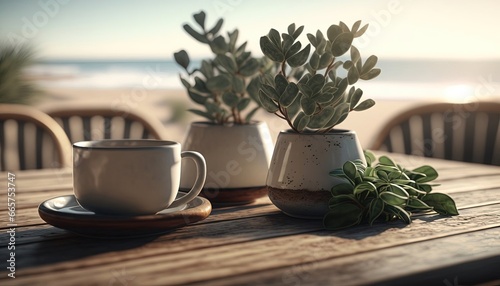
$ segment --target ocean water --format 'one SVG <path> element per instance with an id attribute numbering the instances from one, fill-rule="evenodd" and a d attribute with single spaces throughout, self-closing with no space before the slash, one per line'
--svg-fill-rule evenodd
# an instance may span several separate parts
<path id="1" fill-rule="evenodd" d="M 368 81 L 360 81 L 355 85 L 364 91 L 364 96 L 378 99 L 382 98 L 395 100 L 442 99 L 454 101 L 462 101 L 474 99 L 500 99 L 500 61 L 454 61 L 432 60 L 379 60 L 377 66 L 383 70 L 378 78 Z M 39 62 L 28 71 L 36 77 L 40 78 L 39 83 L 45 87 L 110 89 L 123 88 L 171 89 L 182 89 L 183 87 L 179 79 L 179 74 L 183 70 L 172 60 L 129 60 L 117 61 L 89 60 L 52 60 Z M 193 67 L 198 63 L 193 62 Z"/>

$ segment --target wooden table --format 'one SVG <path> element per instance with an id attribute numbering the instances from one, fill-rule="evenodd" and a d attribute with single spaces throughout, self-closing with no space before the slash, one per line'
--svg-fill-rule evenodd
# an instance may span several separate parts
<path id="1" fill-rule="evenodd" d="M 456 201 L 460 216 L 444 217 L 432 213 L 415 216 L 411 226 L 400 222 L 378 223 L 371 227 L 364 225 L 340 231 L 325 231 L 320 221 L 296 219 L 283 214 L 265 197 L 249 205 L 215 208 L 207 219 L 166 234 L 140 238 L 107 240 L 82 237 L 47 224 L 38 215 L 37 208 L 39 203 L 49 198 L 72 193 L 71 170 L 52 170 L 16 172 L 15 280 L 9 277 L 6 262 L 9 257 L 8 243 L 10 238 L 7 205 L 7 173 L 1 173 L 0 215 L 2 223 L 0 246 L 0 285 L 144 285 L 192 284 L 207 285 L 351 285 L 370 284 L 393 285 L 467 285 L 481 283 L 488 285 L 500 284 L 500 167 L 419 158 L 400 155 L 392 155 L 401 165 L 408 166 L 432 165 L 441 173 L 437 181 L 443 184 L 434 191 L 449 193 Z"/>

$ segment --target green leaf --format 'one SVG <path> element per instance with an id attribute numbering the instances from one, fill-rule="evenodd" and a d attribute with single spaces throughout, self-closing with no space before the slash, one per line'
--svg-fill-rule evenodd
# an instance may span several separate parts
<path id="1" fill-rule="evenodd" d="M 333 43 L 336 38 L 342 33 L 342 30 L 340 26 L 334 24 L 329 27 L 327 31 L 327 37 L 329 40 L 329 41 Z"/>
<path id="2" fill-rule="evenodd" d="M 314 95 L 320 92 L 325 84 L 325 78 L 320 74 L 316 74 L 310 78 L 307 83 L 307 86 L 311 88 L 312 94 L 313 95 Z"/>
<path id="3" fill-rule="evenodd" d="M 343 78 L 345 79 L 340 80 L 337 85 L 337 90 L 334 94 L 334 96 L 342 96 L 346 90 L 348 86 L 348 82 L 347 78 Z"/>
<path id="4" fill-rule="evenodd" d="M 313 52 L 309 60 L 309 64 L 310 66 L 313 70 L 317 70 L 319 69 L 320 61 L 320 56 L 317 52 Z"/>
<path id="5" fill-rule="evenodd" d="M 318 113 L 313 115 L 312 115 L 309 124 L 308 122 L 308 127 L 317 129 L 322 128 L 326 125 L 334 114 L 335 110 L 333 107 L 327 107 L 323 109 Z"/>
<path id="6" fill-rule="evenodd" d="M 355 182 L 355 179 L 357 175 L 357 169 L 355 165 L 352 161 L 346 161 L 343 165 L 342 169 L 343 169 L 344 174 L 352 181 Z"/>
<path id="7" fill-rule="evenodd" d="M 388 166 L 394 166 L 394 167 L 398 165 L 389 157 L 384 155 L 382 156 L 380 156 L 379 159 L 380 164 Z"/>
<path id="8" fill-rule="evenodd" d="M 371 99 L 368 99 L 362 102 L 352 110 L 356 111 L 361 111 L 366 110 L 374 106 L 375 105 L 375 101 Z"/>
<path id="9" fill-rule="evenodd" d="M 205 25 L 205 19 L 206 15 L 204 11 L 202 11 L 198 13 L 193 15 L 193 17 L 198 24 L 204 29 Z"/>
<path id="10" fill-rule="evenodd" d="M 250 96 L 254 101 L 259 102 L 258 98 L 258 94 L 261 87 L 260 77 L 255 77 L 254 78 L 253 77 L 248 85 L 247 84 L 246 90 Z"/>
<path id="11" fill-rule="evenodd" d="M 361 72 L 360 70 L 360 74 L 366 74 L 374 68 L 378 60 L 377 56 L 371 55 L 365 62 L 363 66 Z"/>
<path id="12" fill-rule="evenodd" d="M 263 84 L 261 87 L 262 92 L 268 97 L 273 100 L 276 101 L 278 101 L 280 97 L 280 93 L 279 95 L 276 90 L 271 85 Z"/>
<path id="13" fill-rule="evenodd" d="M 356 185 L 353 192 L 355 195 L 360 194 L 366 191 L 375 193 L 377 192 L 377 188 L 373 183 L 369 182 L 362 182 Z"/>
<path id="14" fill-rule="evenodd" d="M 350 203 L 342 203 L 334 206 L 325 216 L 323 220 L 323 223 L 326 229 L 331 230 L 337 230 L 350 227 L 356 225 L 360 223 L 362 219 L 362 210 L 354 204 Z"/>
<path id="15" fill-rule="evenodd" d="M 238 111 L 242 111 L 243 110 L 250 104 L 251 100 L 250 98 L 246 97 L 244 98 L 240 98 L 238 102 L 236 108 L 237 106 Z"/>
<path id="16" fill-rule="evenodd" d="M 359 28 L 361 24 L 361 20 L 357 20 L 359 21 L 356 21 L 353 25 L 351 29 L 351 30 L 354 34 Z"/>
<path id="17" fill-rule="evenodd" d="M 222 96 L 223 103 L 230 107 L 234 107 L 238 104 L 239 100 L 239 98 L 236 94 L 232 92 L 226 91 Z"/>
<path id="18" fill-rule="evenodd" d="M 313 99 L 318 103 L 330 103 L 332 100 L 334 96 L 334 93 L 321 93 L 316 97 Z"/>
<path id="19" fill-rule="evenodd" d="M 411 208 L 422 210 L 432 210 L 433 208 L 421 200 L 413 197 L 409 199 L 407 206 Z"/>
<path id="20" fill-rule="evenodd" d="M 432 193 L 425 195 L 422 199 L 422 201 L 432 207 L 437 212 L 442 215 L 457 215 L 459 214 L 454 201 L 451 197 L 445 194 L 441 193 Z"/>
<path id="21" fill-rule="evenodd" d="M 299 112 L 299 113 L 294 120 L 293 125 L 299 132 L 304 130 L 309 122 L 310 118 L 311 117 L 306 115 L 302 112 Z"/>
<path id="22" fill-rule="evenodd" d="M 289 58 L 294 55 L 298 52 L 299 52 L 301 48 L 301 43 L 299 42 L 295 42 L 290 48 L 286 50 L 285 57 L 285 58 Z"/>
<path id="23" fill-rule="evenodd" d="M 243 64 L 239 70 L 239 73 L 243 76 L 248 77 L 253 75 L 258 72 L 260 63 L 259 65 L 259 63 L 257 59 L 251 58 Z"/>
<path id="24" fill-rule="evenodd" d="M 409 199 L 409 195 L 407 191 L 402 187 L 398 185 L 391 183 L 389 187 L 389 188 L 392 193 L 397 195 L 407 200 Z"/>
<path id="25" fill-rule="evenodd" d="M 281 50 L 273 44 L 269 38 L 265 36 L 264 36 L 260 38 L 260 46 L 262 51 L 266 57 L 275 62 L 276 62 L 280 63 L 284 61 L 285 57 Z"/>
<path id="26" fill-rule="evenodd" d="M 375 69 L 373 69 L 367 73 L 360 75 L 360 78 L 364 80 L 369 80 L 374 78 L 378 76 L 381 72 L 381 70 L 377 68 Z"/>
<path id="27" fill-rule="evenodd" d="M 326 53 L 322 54 L 320 59 L 318 69 L 323 69 L 327 67 L 327 66 L 331 64 L 334 58 L 331 52 L 324 52 Z"/>
<path id="28" fill-rule="evenodd" d="M 203 43 L 208 43 L 208 41 L 205 36 L 201 34 L 196 31 L 188 24 L 184 24 L 183 27 L 185 31 L 195 39 L 200 42 Z"/>
<path id="29" fill-rule="evenodd" d="M 382 214 L 384 210 L 385 204 L 383 200 L 379 198 L 372 200 L 368 208 L 368 220 L 370 225 L 373 225 L 373 222 Z"/>
<path id="30" fill-rule="evenodd" d="M 333 56 L 337 57 L 341 56 L 349 50 L 351 46 L 353 39 L 353 34 L 349 32 L 347 33 L 343 33 L 337 36 L 333 42 L 332 40 L 332 46 L 331 51 L 333 55 Z"/>
<path id="31" fill-rule="evenodd" d="M 348 74 L 347 78 L 350 85 L 351 85 L 355 84 L 358 80 L 359 79 L 359 75 L 358 71 L 355 67 L 351 67 L 348 71 Z"/>
<path id="32" fill-rule="evenodd" d="M 353 203 L 358 204 L 358 200 L 356 198 L 353 194 L 339 194 L 341 195 L 332 196 L 328 203 L 328 204 L 330 208 L 340 203 Z"/>
<path id="33" fill-rule="evenodd" d="M 270 98 L 261 90 L 259 90 L 259 99 L 263 108 L 267 111 L 271 113 L 275 113 L 279 109 L 277 104 Z"/>
<path id="34" fill-rule="evenodd" d="M 332 187 L 331 192 L 332 195 L 335 196 L 345 194 L 352 194 L 353 192 L 353 185 L 348 183 L 340 183 L 342 184 L 338 184 Z"/>
<path id="35" fill-rule="evenodd" d="M 381 192 L 379 195 L 380 198 L 386 203 L 393 206 L 401 206 L 405 205 L 408 199 L 404 197 L 393 193 L 388 191 L 384 191 L 386 192 Z"/>
<path id="36" fill-rule="evenodd" d="M 200 110 L 192 109 L 188 109 L 188 111 L 200 116 L 201 116 L 211 121 L 214 121 L 215 119 L 212 115 L 206 112 Z"/>
<path id="37" fill-rule="evenodd" d="M 315 36 L 312 34 L 308 33 L 307 36 L 308 39 L 311 44 L 315 47 L 317 47 L 317 46 L 319 42 L 320 41 L 317 41 Z"/>
<path id="38" fill-rule="evenodd" d="M 219 92 L 231 87 L 232 83 L 229 77 L 225 75 L 219 75 L 208 79 L 206 83 L 207 88 L 211 91 L 215 92 Z"/>
<path id="39" fill-rule="evenodd" d="M 342 103 L 335 107 L 335 113 L 327 124 L 326 126 L 334 126 L 339 124 L 348 116 L 349 112 L 349 104 L 347 103 Z"/>
<path id="40" fill-rule="evenodd" d="M 301 106 L 303 111 L 305 114 L 306 115 L 311 115 L 315 112 L 316 108 L 316 102 L 312 99 L 308 97 L 303 96 L 300 101 Z"/>
<path id="41" fill-rule="evenodd" d="M 206 86 L 206 82 L 202 79 L 200 77 L 196 76 L 195 78 L 195 82 L 194 89 L 202 93 L 210 93 L 210 92 Z"/>
<path id="42" fill-rule="evenodd" d="M 296 100 L 299 90 L 296 84 L 292 82 L 287 85 L 287 86 L 285 90 L 279 99 L 280 105 L 284 107 L 288 107 Z"/>
<path id="43" fill-rule="evenodd" d="M 221 19 L 223 18 L 219 19 L 214 27 L 209 31 L 208 30 L 208 34 L 210 34 L 214 35 L 218 33 L 221 28 L 223 24 L 223 19 Z"/>
<path id="44" fill-rule="evenodd" d="M 313 94 L 313 90 L 306 84 L 299 82 L 297 85 L 299 89 L 304 95 L 306 97 L 311 97 Z"/>
<path id="45" fill-rule="evenodd" d="M 368 150 L 364 150 L 364 154 L 365 158 L 366 161 L 368 166 L 370 166 L 376 161 L 376 157 L 375 157 L 374 153 Z"/>
<path id="46" fill-rule="evenodd" d="M 274 45 L 276 47 L 280 49 L 281 49 L 281 42 L 280 33 L 275 29 L 270 29 L 268 36 L 271 41 Z"/>
<path id="47" fill-rule="evenodd" d="M 303 50 L 299 52 L 287 59 L 287 62 L 292 68 L 299 67 L 305 64 L 309 56 L 310 50 L 311 45 L 309 43 Z"/>
<path id="48" fill-rule="evenodd" d="M 366 31 L 368 28 L 369 24 L 365 24 L 362 28 L 355 32 L 353 30 L 354 34 L 354 37 L 359 37 L 363 35 Z"/>
<path id="49" fill-rule="evenodd" d="M 220 36 L 217 36 L 212 42 L 210 46 L 211 49 L 214 53 L 219 55 L 222 54 L 226 53 L 228 50 L 228 46 L 225 41 L 224 37 Z"/>
<path id="50" fill-rule="evenodd" d="M 350 109 L 354 109 L 356 105 L 359 101 L 362 96 L 363 93 L 361 89 L 357 88 L 359 89 L 355 89 L 353 93 L 351 98 L 350 99 Z"/>
<path id="51" fill-rule="evenodd" d="M 425 174 L 425 177 L 422 177 L 415 180 L 418 183 L 424 183 L 429 182 L 436 179 L 438 176 L 438 172 L 432 167 L 428 165 L 424 165 L 413 170 L 413 172 L 415 172 Z"/>
<path id="52" fill-rule="evenodd" d="M 236 29 L 232 32 L 228 32 L 229 41 L 228 44 L 228 51 L 234 51 L 236 47 L 236 43 L 238 38 L 239 31 Z"/>
<path id="53" fill-rule="evenodd" d="M 189 91 L 188 89 L 188 94 L 191 100 L 192 100 L 196 103 L 201 104 L 205 104 L 207 97 L 191 89 Z"/>
<path id="54" fill-rule="evenodd" d="M 181 51 L 174 53 L 174 58 L 177 63 L 185 69 L 187 70 L 188 67 L 190 63 L 190 59 L 186 51 L 185 50 L 181 50 Z"/>
<path id="55" fill-rule="evenodd" d="M 294 32 L 296 28 L 295 25 L 295 23 L 290 24 L 287 28 L 287 30 L 288 34 L 292 35 Z"/>
<path id="56" fill-rule="evenodd" d="M 299 26 L 295 31 L 292 36 L 295 39 L 297 39 L 300 35 L 302 32 L 304 28 L 304 26 Z"/>
<path id="57" fill-rule="evenodd" d="M 288 80 L 280 73 L 279 73 L 274 77 L 275 88 L 278 94 L 279 95 L 283 94 L 288 85 Z"/>
<path id="58" fill-rule="evenodd" d="M 409 224 L 411 223 L 411 218 L 410 213 L 406 211 L 402 208 L 398 206 L 392 205 L 386 205 L 385 207 L 385 211 L 386 210 L 393 214 L 406 223 Z"/>
<path id="59" fill-rule="evenodd" d="M 232 77 L 232 85 L 233 91 L 240 94 L 244 93 L 245 89 L 245 83 L 244 78 L 234 75 Z"/>

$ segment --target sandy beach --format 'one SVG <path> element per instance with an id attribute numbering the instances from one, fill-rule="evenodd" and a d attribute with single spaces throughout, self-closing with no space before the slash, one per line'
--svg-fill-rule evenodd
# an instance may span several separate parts
<path id="1" fill-rule="evenodd" d="M 67 88 L 51 87 L 45 89 L 46 95 L 39 99 L 35 104 L 39 109 L 44 110 L 58 106 L 80 105 L 119 106 L 141 112 L 162 122 L 170 139 L 175 141 L 182 142 L 191 122 L 204 119 L 185 110 L 196 106 L 189 100 L 183 89 L 137 89 L 123 88 L 119 89 Z M 377 104 L 371 109 L 358 113 L 353 113 L 337 128 L 356 130 L 363 148 L 369 148 L 375 135 L 392 116 L 410 107 L 425 102 L 408 100 L 376 100 Z M 256 114 L 255 119 L 267 122 L 273 139 L 275 139 L 281 130 L 289 128 L 285 122 L 273 115 L 261 110 Z"/>

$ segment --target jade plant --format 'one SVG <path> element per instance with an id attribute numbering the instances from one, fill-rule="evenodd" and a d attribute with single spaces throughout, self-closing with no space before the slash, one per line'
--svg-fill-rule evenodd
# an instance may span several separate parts
<path id="1" fill-rule="evenodd" d="M 295 132 L 328 132 L 347 118 L 349 112 L 366 110 L 375 104 L 374 100 L 368 99 L 360 102 L 363 92 L 353 85 L 360 80 L 369 80 L 378 76 L 382 70 L 375 68 L 378 58 L 373 55 L 369 57 L 363 62 L 359 51 L 353 44 L 354 39 L 363 35 L 369 25 L 361 26 L 361 21 L 357 21 L 351 28 L 342 22 L 330 26 L 325 35 L 319 30 L 314 34 L 306 34 L 309 42 L 302 50 L 302 43 L 297 40 L 303 31 L 304 25 L 296 28 L 295 24 L 289 25 L 286 33 L 281 33 L 274 29 L 270 30 L 268 34 L 260 38 L 260 47 L 265 56 L 278 65 L 277 74 L 267 76 L 259 92 L 259 99 L 266 110 L 285 120 Z M 346 54 L 350 54 L 350 58 L 346 58 Z"/>
<path id="2" fill-rule="evenodd" d="M 377 160 L 373 153 L 365 150 L 366 165 L 360 160 L 346 162 L 343 167 L 330 172 L 330 175 L 344 179 L 345 182 L 334 186 L 331 190 L 332 197 L 329 202 L 329 211 L 325 216 L 323 221 L 326 229 L 337 230 L 366 222 L 371 225 L 378 220 L 387 221 L 395 219 L 399 219 L 408 224 L 412 222 L 411 215 L 415 212 L 421 212 L 434 211 L 441 215 L 459 215 L 454 200 L 448 195 L 441 193 L 431 193 L 435 184 L 430 183 L 438 177 L 438 173 L 433 167 L 426 165 L 410 170 L 403 167 L 387 156 L 381 156 Z"/>
<path id="3" fill-rule="evenodd" d="M 246 50 L 247 43 L 237 44 L 239 33 L 238 29 L 228 33 L 226 38 L 220 33 L 224 21 L 221 17 L 212 28 L 207 27 L 205 21 L 207 17 L 204 11 L 192 15 L 199 29 L 194 28 L 188 24 L 183 25 L 184 30 L 196 40 L 208 46 L 213 54 L 212 58 L 202 60 L 199 67 L 190 68 L 191 59 L 185 50 L 174 53 L 174 60 L 185 70 L 186 76 L 179 76 L 191 100 L 203 108 L 188 110 L 217 124 L 248 124 L 260 106 L 258 98 L 258 92 L 261 84 L 260 75 L 272 68 L 272 63 L 265 58 L 257 58 L 252 56 L 251 52 Z"/>

